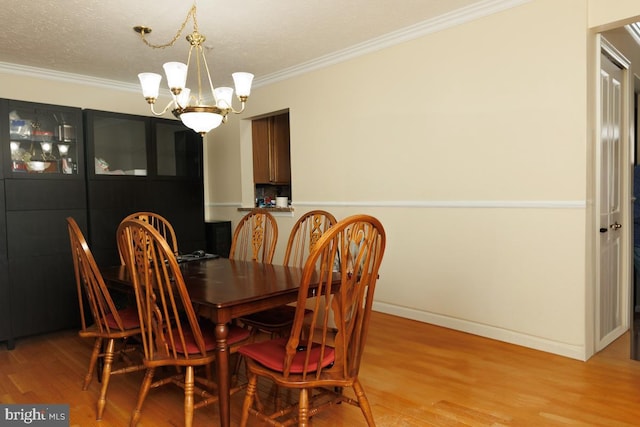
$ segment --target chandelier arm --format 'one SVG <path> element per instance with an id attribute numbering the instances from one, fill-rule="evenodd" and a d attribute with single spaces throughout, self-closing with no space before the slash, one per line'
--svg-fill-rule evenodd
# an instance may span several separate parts
<path id="1" fill-rule="evenodd" d="M 210 72 L 206 58 L 204 54 L 204 50 L 200 46 L 200 53 L 202 56 L 202 61 L 203 61 L 207 76 L 211 92 L 212 92 L 214 98 L 214 102 L 217 106 L 218 100 L 215 91 L 214 85 L 213 85 Z M 198 72 L 200 72 L 199 68 L 198 67 Z"/>
<path id="2" fill-rule="evenodd" d="M 238 114 L 242 113 L 245 109 L 245 101 L 241 101 L 241 106 L 240 110 L 237 110 L 232 107 L 230 108 L 230 112 L 235 113 L 233 114 Z"/>
<path id="3" fill-rule="evenodd" d="M 203 103 L 202 91 L 201 60 L 201 55 L 204 60 L 204 55 L 202 46 L 199 44 L 195 46 L 197 51 L 196 54 L 197 73 L 198 93 L 198 104 Z M 205 59 L 205 68 L 208 75 L 208 70 L 207 65 Z M 191 53 L 191 48 L 190 51 Z M 215 98 L 215 93 L 214 96 Z"/>
<path id="4" fill-rule="evenodd" d="M 165 114 L 173 105 L 177 105 L 177 104 L 173 98 L 166 106 L 161 112 L 156 112 L 154 107 L 155 103 L 151 102 L 149 102 L 152 114 L 156 116 L 161 116 Z"/>
<path id="5" fill-rule="evenodd" d="M 194 47 L 194 45 L 192 44 L 189 49 L 189 51 L 186 66 L 187 64 L 187 74 L 191 63 L 192 51 Z M 201 95 L 200 90 L 198 90 L 198 96 L 197 103 L 200 103 L 200 99 Z M 192 91 L 191 97 L 196 97 L 194 96 Z M 198 85 L 199 87 L 199 83 L 198 81 Z M 185 84 L 186 86 L 186 81 Z"/>

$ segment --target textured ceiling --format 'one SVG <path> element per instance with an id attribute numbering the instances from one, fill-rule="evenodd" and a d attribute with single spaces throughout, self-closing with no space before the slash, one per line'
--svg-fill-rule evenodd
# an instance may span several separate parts
<path id="1" fill-rule="evenodd" d="M 197 3 L 199 31 L 206 36 L 207 59 L 216 85 L 230 83 L 228 77 L 232 71 L 251 71 L 259 78 L 353 46 L 398 30 L 457 11 L 483 4 L 499 3 L 498 0 L 243 0 L 234 1 L 202 0 Z M 189 22 L 182 36 L 172 48 L 152 49 L 144 45 L 132 28 L 137 25 L 145 25 L 154 29 L 148 40 L 159 45 L 174 38 L 193 2 L 185 0 L 0 0 L 0 47 L 0 62 L 42 68 L 128 83 L 137 83 L 137 73 L 144 71 L 162 72 L 161 64 L 168 61 L 186 62 L 188 45 L 184 38 L 193 28 Z"/>

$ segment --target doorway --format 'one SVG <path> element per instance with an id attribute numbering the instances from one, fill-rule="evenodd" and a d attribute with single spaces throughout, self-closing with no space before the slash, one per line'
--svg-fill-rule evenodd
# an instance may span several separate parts
<path id="1" fill-rule="evenodd" d="M 599 257 L 596 276 L 595 345 L 596 351 L 600 351 L 628 330 L 629 326 L 629 298 L 631 290 L 630 245 L 632 225 L 629 204 L 631 146 L 629 142 L 633 136 L 629 135 L 631 104 L 630 63 L 620 52 L 603 37 L 599 37 L 600 43 L 600 59 L 598 88 L 599 102 L 596 160 L 597 172 L 598 237 L 597 244 Z"/>

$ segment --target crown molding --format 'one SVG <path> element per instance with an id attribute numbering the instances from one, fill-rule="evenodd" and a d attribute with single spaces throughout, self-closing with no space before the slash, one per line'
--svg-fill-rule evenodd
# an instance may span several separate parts
<path id="1" fill-rule="evenodd" d="M 4 62 L 0 62 L 0 73 L 4 73 L 55 81 L 99 87 L 113 90 L 113 89 L 136 92 L 140 91 L 139 85 L 113 80 L 104 79 L 78 74 L 64 72 L 53 70 Z"/>
<path id="2" fill-rule="evenodd" d="M 530 2 L 531 0 L 485 0 L 471 5 L 384 35 L 350 47 L 264 76 L 256 77 L 253 83 L 254 87 L 264 86 L 293 77 L 342 62 L 383 49 L 439 31 L 456 26 Z M 78 74 L 62 72 L 54 70 L 0 62 L 0 73 L 15 74 L 43 79 L 125 91 L 139 92 L 139 85 L 112 80 L 97 78 Z"/>
<path id="3" fill-rule="evenodd" d="M 256 78 L 253 83 L 253 87 L 260 87 L 313 71 L 322 68 L 333 65 L 380 50 L 433 33 L 457 26 L 493 14 L 528 3 L 533 0 L 485 0 L 468 6 L 413 25 L 355 45 L 282 70 Z"/>

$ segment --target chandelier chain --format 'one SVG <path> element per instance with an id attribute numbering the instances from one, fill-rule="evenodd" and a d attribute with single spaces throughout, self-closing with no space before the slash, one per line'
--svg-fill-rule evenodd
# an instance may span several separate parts
<path id="1" fill-rule="evenodd" d="M 173 46 L 180 37 L 186 26 L 186 25 L 190 18 L 192 18 L 194 26 L 193 27 L 195 33 L 199 32 L 198 31 L 198 27 L 196 15 L 196 5 L 194 4 L 189 11 L 185 19 L 173 39 L 166 43 L 162 44 L 153 44 L 148 41 L 145 36 L 145 31 L 140 32 L 142 41 L 148 46 L 155 49 L 161 49 Z"/>

